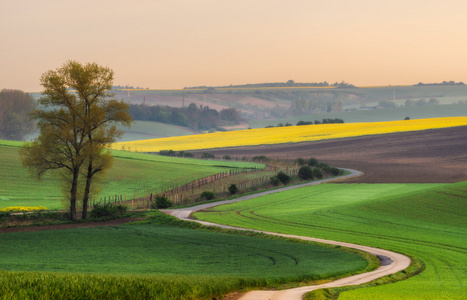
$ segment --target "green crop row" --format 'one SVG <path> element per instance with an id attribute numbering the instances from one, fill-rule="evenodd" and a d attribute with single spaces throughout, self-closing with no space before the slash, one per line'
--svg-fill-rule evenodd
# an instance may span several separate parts
<path id="1" fill-rule="evenodd" d="M 342 293 L 339 299 L 463 299 L 467 298 L 465 263 L 467 259 L 467 230 L 465 203 L 467 196 L 467 182 L 452 184 L 326 184 L 273 194 L 248 201 L 217 207 L 207 212 L 195 213 L 196 218 L 219 223 L 262 230 L 330 239 L 378 247 L 403 253 L 419 259 L 426 265 L 426 269 L 420 274 L 407 280 L 387 285 L 356 290 Z"/>

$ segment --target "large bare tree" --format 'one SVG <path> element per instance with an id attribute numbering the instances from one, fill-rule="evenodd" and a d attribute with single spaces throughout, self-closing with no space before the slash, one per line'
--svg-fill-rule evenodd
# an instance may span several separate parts
<path id="1" fill-rule="evenodd" d="M 76 207 L 78 196 L 82 196 L 82 217 L 87 219 L 87 208 L 92 189 L 93 178 L 98 174 L 102 173 L 111 166 L 112 158 L 107 149 L 122 133 L 115 125 L 120 124 L 130 127 L 131 117 L 128 113 L 128 105 L 122 101 L 115 100 L 111 91 L 113 79 L 113 72 L 110 68 L 100 66 L 94 63 L 88 63 L 84 65 L 74 61 L 68 61 L 58 70 L 45 72 L 41 78 L 41 83 L 44 88 L 43 95 L 38 101 L 46 109 L 36 110 L 31 114 L 37 122 L 40 133 L 39 137 L 33 142 L 25 145 L 20 151 L 21 159 L 24 166 L 28 168 L 31 174 L 39 178 L 46 172 L 50 170 L 59 170 L 59 174 L 68 190 L 66 197 L 70 206 L 70 216 L 72 220 L 76 219 Z M 83 185 L 85 190 L 78 191 Z"/>

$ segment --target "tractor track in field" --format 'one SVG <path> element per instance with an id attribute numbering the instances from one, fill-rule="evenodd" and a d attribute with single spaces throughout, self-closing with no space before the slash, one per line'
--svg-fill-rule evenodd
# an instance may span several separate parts
<path id="1" fill-rule="evenodd" d="M 261 196 L 292 189 L 331 181 L 336 179 L 325 179 L 304 184 L 292 186 L 241 197 L 232 200 L 228 200 L 194 206 L 180 209 L 168 209 L 160 211 L 176 217 L 182 220 L 193 221 L 200 223 L 207 226 L 216 226 L 221 228 L 252 231 L 273 235 L 341 246 L 360 250 L 376 256 L 380 259 L 380 267 L 373 271 L 343 278 L 320 285 L 308 286 L 276 291 L 251 291 L 242 295 L 235 295 L 234 299 L 245 300 L 301 300 L 304 294 L 317 289 L 330 288 L 363 284 L 388 275 L 396 273 L 405 269 L 410 265 L 411 259 L 404 255 L 392 251 L 354 244 L 301 236 L 282 234 L 223 225 L 191 219 L 190 215 L 195 212 L 216 206 L 255 198 Z M 339 178 L 339 179 L 353 177 L 362 175 L 362 172 L 347 169 L 352 173 Z"/>

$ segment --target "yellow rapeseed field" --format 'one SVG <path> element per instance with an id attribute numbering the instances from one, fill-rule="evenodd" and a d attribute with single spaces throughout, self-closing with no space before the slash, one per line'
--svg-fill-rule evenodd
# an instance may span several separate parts
<path id="1" fill-rule="evenodd" d="M 0 208 L 0 212 L 25 212 L 42 211 L 47 210 L 47 208 L 43 206 L 34 207 L 16 206 L 12 206 L 14 207 L 9 207 L 1 209 Z"/>
<path id="2" fill-rule="evenodd" d="M 218 148 L 272 144 L 293 143 L 369 135 L 374 135 L 399 132 L 416 131 L 431 129 L 461 126 L 467 125 L 467 117 L 448 117 L 446 118 L 437 118 L 410 120 L 384 122 L 327 124 L 266 128 L 193 135 L 116 143 L 112 145 L 112 149 L 139 152 L 158 152 L 161 150 L 172 150 L 176 151 L 187 150 L 194 150 Z"/>

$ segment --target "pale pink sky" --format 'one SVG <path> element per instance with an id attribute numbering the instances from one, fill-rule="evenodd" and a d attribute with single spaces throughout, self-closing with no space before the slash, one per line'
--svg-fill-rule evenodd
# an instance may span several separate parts
<path id="1" fill-rule="evenodd" d="M 413 84 L 420 82 L 463 81 L 467 83 L 467 0 L 419 0 L 281 0 L 158 0 L 0 0 L 0 88 L 12 88 L 32 92 L 41 90 L 39 79 L 42 73 L 59 67 L 69 59 L 85 62 L 94 62 L 112 68 L 115 73 L 114 84 L 140 86 L 158 89 L 202 85 L 222 85 L 267 82 L 283 82 L 293 78 L 296 82 L 339 81 L 345 80 L 359 86 Z"/>

